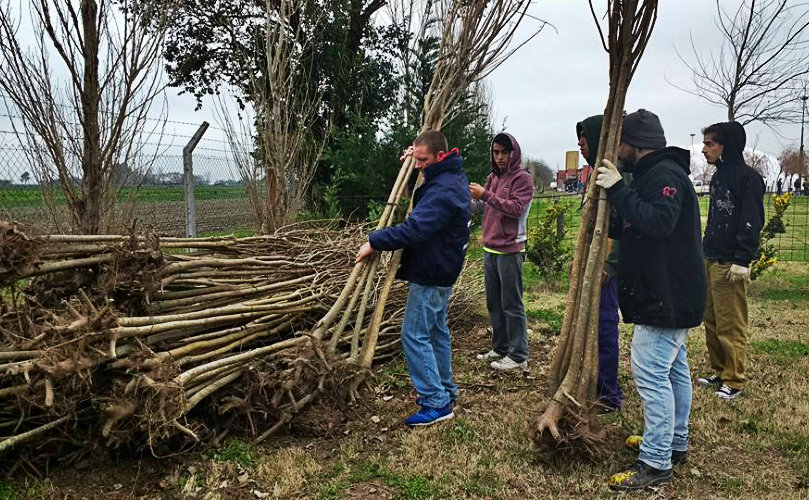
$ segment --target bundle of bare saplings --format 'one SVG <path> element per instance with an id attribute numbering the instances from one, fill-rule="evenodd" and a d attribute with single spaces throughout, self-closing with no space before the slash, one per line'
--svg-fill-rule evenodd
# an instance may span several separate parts
<path id="1" fill-rule="evenodd" d="M 157 445 L 175 436 L 196 441 L 213 430 L 236 426 L 249 430 L 260 441 L 292 419 L 295 414 L 319 394 L 343 396 L 356 390 L 357 359 L 367 345 L 366 337 L 378 300 L 377 291 L 386 277 L 386 266 L 352 267 L 354 253 L 362 242 L 367 228 L 359 226 L 339 228 L 290 226 L 268 237 L 160 238 L 154 234 L 124 236 L 30 235 L 18 225 L 0 222 L 0 342 L 0 453 L 31 443 L 85 439 L 110 445 Z M 374 362 L 397 355 L 405 295 L 404 285 L 395 282 L 386 299 L 385 314 L 375 332 L 371 351 Z M 366 286 L 355 286 L 338 321 L 322 321 L 359 273 Z M 453 315 L 462 315 L 471 302 L 460 293 L 455 296 Z"/>

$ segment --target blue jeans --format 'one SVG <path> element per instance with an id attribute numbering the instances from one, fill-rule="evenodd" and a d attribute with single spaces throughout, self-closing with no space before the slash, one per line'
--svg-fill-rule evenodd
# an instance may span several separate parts
<path id="1" fill-rule="evenodd" d="M 688 426 L 692 397 L 691 377 L 687 358 L 686 341 L 688 329 L 666 328 L 635 324 L 631 348 L 632 371 L 643 406 L 644 422 L 643 442 L 640 447 L 639 460 L 657 469 L 671 469 L 671 450 L 684 451 L 688 449 Z"/>
<path id="2" fill-rule="evenodd" d="M 457 399 L 457 387 L 453 381 L 450 333 L 447 324 L 447 306 L 452 287 L 426 286 L 411 283 L 402 327 L 402 344 L 412 383 L 422 399 L 422 405 L 431 408 L 442 408 Z"/>

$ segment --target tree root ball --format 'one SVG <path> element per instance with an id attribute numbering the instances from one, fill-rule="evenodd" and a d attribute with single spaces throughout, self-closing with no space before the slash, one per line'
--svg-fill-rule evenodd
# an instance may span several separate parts
<path id="1" fill-rule="evenodd" d="M 562 405 L 556 402 L 552 402 L 544 413 L 531 422 L 530 434 L 536 451 L 541 456 L 550 459 L 560 458 L 593 461 L 598 461 L 607 456 L 610 451 L 608 433 L 604 427 L 597 421 L 593 407 L 582 408 L 571 405 Z"/>
<path id="2" fill-rule="evenodd" d="M 15 271 L 28 267 L 38 259 L 41 242 L 38 238 L 29 235 L 25 226 L 15 223 L 0 221 L 0 285 L 5 285 L 10 280 L 14 279 Z"/>

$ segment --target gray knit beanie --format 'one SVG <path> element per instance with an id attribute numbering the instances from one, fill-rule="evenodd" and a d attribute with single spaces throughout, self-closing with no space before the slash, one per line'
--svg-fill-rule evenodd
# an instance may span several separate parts
<path id="1" fill-rule="evenodd" d="M 657 115 L 645 109 L 640 109 L 637 111 L 629 114 L 624 118 L 622 131 L 621 142 L 638 148 L 655 150 L 665 148 L 666 146 L 666 140 L 662 126 Z"/>

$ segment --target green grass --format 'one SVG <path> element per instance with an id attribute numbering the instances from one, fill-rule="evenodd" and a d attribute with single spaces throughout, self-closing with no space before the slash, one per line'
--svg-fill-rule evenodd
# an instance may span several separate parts
<path id="1" fill-rule="evenodd" d="M 776 446 L 788 457 L 799 474 L 800 479 L 804 484 L 804 488 L 809 487 L 809 435 L 796 433 L 779 436 L 776 442 Z"/>
<path id="2" fill-rule="evenodd" d="M 375 377 L 379 385 L 403 388 L 410 387 L 409 372 L 406 364 L 403 359 L 398 359 L 385 364 L 376 371 Z"/>
<path id="3" fill-rule="evenodd" d="M 346 497 L 345 492 L 354 485 L 376 480 L 385 484 L 395 489 L 394 500 L 418 500 L 436 498 L 440 498 L 438 485 L 421 474 L 408 475 L 395 473 L 383 462 L 376 460 L 365 460 L 353 465 L 341 464 L 328 474 L 337 479 L 332 482 L 323 486 L 317 494 L 317 498 L 323 500 L 335 500 Z"/>
<path id="4" fill-rule="evenodd" d="M 741 479 L 734 476 L 730 476 L 722 478 L 718 482 L 718 488 L 723 491 L 730 493 L 737 493 L 743 488 L 744 484 Z"/>
<path id="5" fill-rule="evenodd" d="M 119 200 L 126 200 L 133 196 L 142 201 L 151 203 L 162 202 L 176 202 L 184 200 L 184 190 L 182 186 L 159 187 L 153 186 L 146 186 L 135 189 L 131 188 L 123 188 L 119 196 Z M 33 186 L 0 189 L 0 205 L 8 208 L 41 207 L 45 205 L 39 187 Z M 197 186 L 194 191 L 195 199 L 199 201 L 211 200 L 242 199 L 247 198 L 247 193 L 243 187 L 233 186 Z M 55 195 L 57 204 L 65 204 L 65 199 L 59 190 Z"/>
<path id="6" fill-rule="evenodd" d="M 440 430 L 443 438 L 456 445 L 462 443 L 472 442 L 481 439 L 481 435 L 476 431 L 468 421 L 457 419 L 450 425 L 443 426 Z"/>
<path id="7" fill-rule="evenodd" d="M 544 323 L 549 328 L 549 333 L 558 334 L 561 332 L 562 326 L 564 319 L 564 307 L 553 310 L 541 309 L 528 309 L 526 312 L 529 319 Z"/>
<path id="8" fill-rule="evenodd" d="M 251 237 L 259 235 L 255 229 L 247 228 L 241 228 L 228 231 L 219 231 L 202 233 L 197 236 L 200 237 L 218 237 L 233 236 L 237 238 Z"/>
<path id="9" fill-rule="evenodd" d="M 801 264 L 794 264 L 799 267 L 792 272 L 785 272 L 780 269 L 765 272 L 763 276 L 751 284 L 751 294 L 769 301 L 809 301 L 809 270 Z M 803 268 L 802 272 L 799 270 Z"/>
<path id="10" fill-rule="evenodd" d="M 12 485 L 0 483 L 0 500 L 16 500 L 22 498 L 20 493 L 17 488 Z"/>
<path id="11" fill-rule="evenodd" d="M 764 340 L 762 341 L 755 341 L 750 343 L 750 349 L 755 352 L 760 352 L 772 355 L 787 357 L 798 357 L 809 356 L 809 344 L 797 341 Z"/>
<path id="12" fill-rule="evenodd" d="M 224 446 L 214 451 L 212 457 L 213 461 L 233 463 L 237 464 L 245 468 L 249 468 L 253 463 L 256 456 L 256 450 L 254 446 L 237 439 L 229 439 Z"/>

